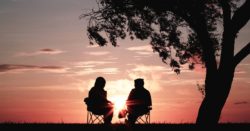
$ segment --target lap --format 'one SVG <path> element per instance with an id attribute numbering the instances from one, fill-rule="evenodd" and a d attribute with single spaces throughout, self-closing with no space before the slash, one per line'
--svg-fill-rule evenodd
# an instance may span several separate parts
<path id="1" fill-rule="evenodd" d="M 138 116 L 140 116 L 148 113 L 150 110 L 146 109 L 130 109 L 128 112 L 129 115 Z"/>
<path id="2" fill-rule="evenodd" d="M 103 115 L 111 111 L 112 109 L 113 111 L 113 107 L 111 106 L 91 106 L 93 107 L 89 107 L 89 111 L 90 111 L 94 114 L 99 115 Z"/>

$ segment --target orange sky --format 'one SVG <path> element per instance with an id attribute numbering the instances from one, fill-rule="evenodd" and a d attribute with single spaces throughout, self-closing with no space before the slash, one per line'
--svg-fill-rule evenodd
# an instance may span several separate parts
<path id="1" fill-rule="evenodd" d="M 167 123 L 176 123 L 195 122 L 199 106 L 202 99 L 202 95 L 197 89 L 196 83 L 202 84 L 204 80 L 204 69 L 198 67 L 193 71 L 189 70 L 184 66 L 180 75 L 176 75 L 168 65 L 162 63 L 157 53 L 153 53 L 148 41 L 137 41 L 123 40 L 118 41 L 119 47 L 106 46 L 104 47 L 90 46 L 86 33 L 86 25 L 87 21 L 78 19 L 81 13 L 88 11 L 92 8 L 96 7 L 95 1 L 90 0 L 0 0 L 0 7 L 0 102 L 0 122 L 50 122 L 81 123 L 86 122 L 86 107 L 83 102 L 83 98 L 87 96 L 88 91 L 93 85 L 94 81 L 98 76 L 102 76 L 106 79 L 107 83 L 105 88 L 108 92 L 108 98 L 112 100 L 117 99 L 126 99 L 129 92 L 133 87 L 133 80 L 139 77 L 145 79 L 145 87 L 151 92 L 153 104 L 153 109 L 151 113 L 151 118 L 152 122 Z M 250 59 L 249 56 L 237 67 L 232 89 L 226 104 L 223 110 L 220 122 L 250 122 L 250 98 L 249 94 L 250 90 Z M 249 41 L 250 23 L 241 31 L 237 40 L 236 52 Z M 114 115 L 113 123 L 123 121 L 118 119 L 117 114 Z"/>

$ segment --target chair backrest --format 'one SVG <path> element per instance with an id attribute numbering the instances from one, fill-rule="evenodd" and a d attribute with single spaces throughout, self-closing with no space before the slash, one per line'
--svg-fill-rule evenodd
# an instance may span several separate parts
<path id="1" fill-rule="evenodd" d="M 97 113 L 93 113 L 92 110 L 92 105 L 91 107 L 92 104 L 89 98 L 88 97 L 84 99 L 84 101 L 87 106 L 87 124 L 100 124 L 104 123 L 104 116 L 102 115 L 98 115 Z"/>

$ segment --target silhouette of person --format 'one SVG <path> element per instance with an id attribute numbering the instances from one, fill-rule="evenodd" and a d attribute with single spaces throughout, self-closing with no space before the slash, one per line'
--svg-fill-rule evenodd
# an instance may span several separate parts
<path id="1" fill-rule="evenodd" d="M 131 91 L 128 97 L 126 102 L 128 114 L 128 121 L 130 124 L 134 124 L 139 116 L 140 116 L 149 112 L 152 108 L 151 109 L 152 104 L 150 92 L 146 89 L 144 87 L 144 80 L 140 78 L 135 80 L 134 79 L 134 84 L 135 88 L 131 90 Z"/>
<path id="2" fill-rule="evenodd" d="M 94 87 L 91 88 L 88 95 L 88 98 L 85 98 L 84 102 L 85 101 L 87 105 L 87 109 L 93 113 L 99 115 L 104 115 L 104 124 L 111 124 L 112 119 L 113 115 L 113 103 L 107 99 L 107 91 L 104 90 L 104 89 L 106 82 L 104 78 L 102 77 L 97 77 L 95 82 Z"/>

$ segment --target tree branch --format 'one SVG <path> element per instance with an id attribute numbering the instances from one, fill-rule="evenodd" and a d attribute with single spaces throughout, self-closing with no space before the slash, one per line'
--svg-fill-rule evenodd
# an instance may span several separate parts
<path id="1" fill-rule="evenodd" d="M 234 26 L 233 33 L 237 34 L 242 27 L 246 25 L 250 18 L 250 0 L 246 0 L 246 2 L 237 10 L 235 12 L 232 18 L 232 25 Z"/>
<path id="2" fill-rule="evenodd" d="M 236 67 L 246 56 L 250 54 L 250 41 L 246 46 L 239 51 L 234 57 L 234 62 L 233 60 L 234 64 L 234 67 Z"/>

